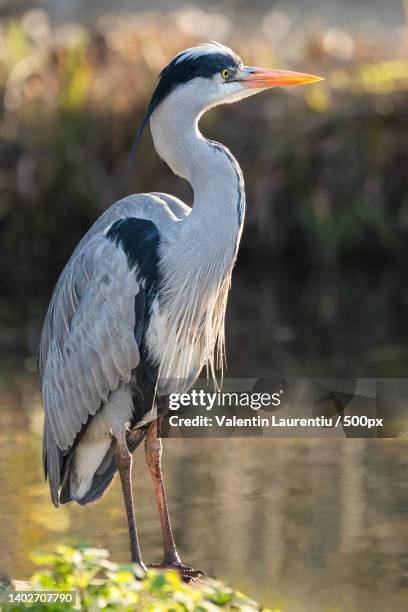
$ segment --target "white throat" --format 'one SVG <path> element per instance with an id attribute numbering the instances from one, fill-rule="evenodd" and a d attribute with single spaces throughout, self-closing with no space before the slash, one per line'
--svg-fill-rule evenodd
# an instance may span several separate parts
<path id="1" fill-rule="evenodd" d="M 224 347 L 224 318 L 232 271 L 242 230 L 245 206 L 245 198 L 243 178 L 239 165 L 227 148 L 220 144 L 204 139 L 198 128 L 198 122 L 203 112 L 202 103 L 198 104 L 186 85 L 170 94 L 154 112 L 151 118 L 151 131 L 157 152 L 176 174 L 188 180 L 194 191 L 194 201 L 191 213 L 178 224 L 177 239 L 163 254 L 163 277 L 168 280 L 162 287 L 162 303 L 166 304 L 165 312 L 167 337 L 172 339 L 164 353 L 157 348 L 157 357 L 160 362 L 160 374 L 162 378 L 195 379 L 206 362 L 213 375 L 217 366 L 222 366 Z"/>
<path id="2" fill-rule="evenodd" d="M 198 123 L 201 116 L 211 105 L 203 108 L 203 103 L 195 96 L 195 89 L 186 84 L 172 92 L 159 106 L 154 112 L 150 121 L 152 135 L 157 152 L 169 166 L 175 174 L 185 179 L 191 184 L 194 194 L 194 202 L 191 220 L 199 215 L 201 227 L 206 227 L 211 220 L 218 226 L 220 222 L 224 233 L 224 238 L 232 232 L 227 229 L 238 231 L 243 220 L 245 201 L 244 184 L 241 170 L 238 163 L 227 148 L 204 138 L 199 130 Z"/>

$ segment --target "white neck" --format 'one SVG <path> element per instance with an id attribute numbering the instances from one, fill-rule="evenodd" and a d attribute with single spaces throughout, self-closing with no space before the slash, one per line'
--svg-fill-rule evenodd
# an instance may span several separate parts
<path id="1" fill-rule="evenodd" d="M 245 199 L 243 178 L 239 165 L 227 148 L 220 144 L 209 141 L 203 137 L 198 128 L 198 122 L 204 111 L 193 97 L 188 98 L 188 89 L 182 88 L 174 91 L 154 112 L 151 119 L 151 130 L 155 146 L 158 153 L 175 173 L 185 179 L 191 184 L 194 194 L 194 203 L 192 212 L 186 221 L 184 230 L 191 233 L 193 228 L 204 233 L 208 241 L 208 227 L 219 230 L 216 233 L 221 241 L 221 246 L 225 246 L 225 241 L 230 238 L 235 244 L 240 235 L 244 215 Z"/>
<path id="2" fill-rule="evenodd" d="M 197 376 L 205 362 L 214 376 L 215 367 L 223 363 L 224 343 L 224 319 L 231 274 L 241 234 L 244 214 L 245 198 L 242 174 L 238 164 L 229 151 L 223 146 L 205 139 L 199 131 L 198 122 L 203 110 L 195 106 L 194 97 L 188 98 L 188 87 L 171 93 L 154 112 L 151 118 L 151 128 L 156 150 L 175 173 L 189 181 L 194 191 L 194 203 L 191 213 L 176 225 L 175 241 L 162 254 L 162 274 L 164 279 L 161 289 L 162 303 L 166 304 L 167 333 L 169 340 L 164 349 L 157 349 L 157 358 L 160 364 L 160 376 L 184 379 Z"/>

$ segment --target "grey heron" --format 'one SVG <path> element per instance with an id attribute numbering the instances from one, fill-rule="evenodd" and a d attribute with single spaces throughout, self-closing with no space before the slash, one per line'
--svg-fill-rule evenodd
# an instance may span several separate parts
<path id="1" fill-rule="evenodd" d="M 163 567 L 175 567 L 188 579 L 201 573 L 182 564 L 174 542 L 162 479 L 161 460 L 162 449 L 158 429 L 164 398 L 183 380 L 188 388 L 205 365 L 212 376 L 223 359 L 225 312 L 231 277 L 243 226 L 245 207 L 244 181 L 239 164 L 225 146 L 205 138 L 199 131 L 198 122 L 203 113 L 216 105 L 235 102 L 269 88 L 318 81 L 318 77 L 289 71 L 269 70 L 245 66 L 239 56 L 223 44 L 211 42 L 181 51 L 162 71 L 137 138 L 149 122 L 156 151 L 175 174 L 187 180 L 193 188 L 194 198 L 192 209 L 174 196 L 162 193 L 131 195 L 117 202 L 99 217 L 77 246 L 56 284 L 45 319 L 40 343 L 39 368 L 45 413 L 43 445 L 44 472 L 49 481 L 52 501 L 56 506 L 72 501 L 85 505 L 100 499 L 119 471 L 127 516 L 132 560 L 144 568 L 137 535 L 131 480 L 132 453 L 144 439 L 147 465 L 151 473 L 160 517 L 164 548 Z"/>

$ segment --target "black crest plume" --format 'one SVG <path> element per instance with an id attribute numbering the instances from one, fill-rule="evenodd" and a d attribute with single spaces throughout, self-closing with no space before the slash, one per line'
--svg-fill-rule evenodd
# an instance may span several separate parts
<path id="1" fill-rule="evenodd" d="M 151 116 L 160 103 L 179 85 L 186 83 L 192 79 L 198 77 L 210 78 L 215 74 L 226 68 L 237 69 L 242 63 L 238 56 L 228 48 L 221 44 L 213 41 L 179 53 L 160 73 L 159 81 L 150 102 L 145 116 L 137 132 L 129 157 L 130 164 L 134 159 L 137 147 Z"/>

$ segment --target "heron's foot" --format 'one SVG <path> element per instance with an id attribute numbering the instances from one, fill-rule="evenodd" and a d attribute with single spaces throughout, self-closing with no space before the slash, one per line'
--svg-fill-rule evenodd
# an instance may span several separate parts
<path id="1" fill-rule="evenodd" d="M 135 574 L 136 578 L 141 579 L 143 579 L 145 575 L 148 570 L 148 568 L 145 563 L 141 560 L 135 560 L 133 558 L 131 562 L 135 564 Z"/>
<path id="2" fill-rule="evenodd" d="M 148 566 L 149 568 L 166 570 L 168 569 L 177 571 L 183 579 L 187 582 L 193 582 L 201 577 L 206 575 L 205 572 L 193 568 L 185 565 L 178 559 L 166 559 L 160 564 L 152 564 Z"/>

